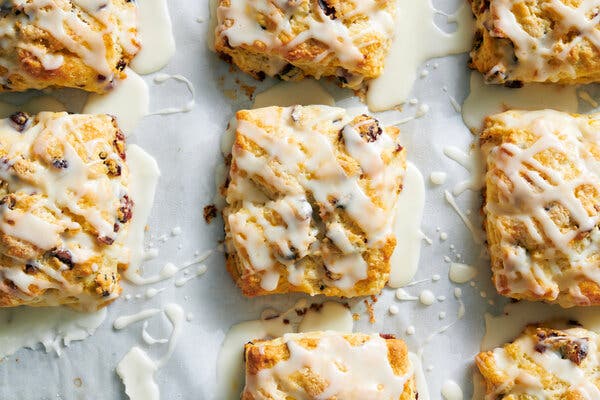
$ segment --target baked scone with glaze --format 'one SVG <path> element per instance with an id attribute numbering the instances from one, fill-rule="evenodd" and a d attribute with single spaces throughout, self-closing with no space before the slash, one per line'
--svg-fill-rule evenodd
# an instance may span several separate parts
<path id="1" fill-rule="evenodd" d="M 295 106 L 286 108 L 276 107 L 239 111 L 236 115 L 235 137 L 232 152 L 229 178 L 226 183 L 226 205 L 223 211 L 226 235 L 227 268 L 246 296 L 294 292 L 346 297 L 378 294 L 389 279 L 390 259 L 396 242 L 392 227 L 398 195 L 401 190 L 405 164 L 405 150 L 397 142 L 399 131 L 396 127 L 382 128 L 374 118 L 366 115 L 351 118 L 344 109 L 325 106 Z"/>
<path id="2" fill-rule="evenodd" d="M 476 357 L 476 364 L 486 383 L 486 400 L 571 400 L 596 399 L 600 398 L 600 371 L 598 346 L 600 339 L 596 333 L 580 327 L 564 329 L 552 329 L 544 327 L 529 326 L 515 341 L 493 350 L 479 353 Z"/>
<path id="3" fill-rule="evenodd" d="M 306 76 L 321 77 L 336 77 L 343 86 L 359 88 L 363 81 L 381 75 L 394 32 L 394 21 L 397 3 L 393 0 L 363 0 L 359 1 L 341 0 L 218 0 L 217 23 L 215 34 L 215 50 L 242 70 L 259 79 L 269 76 L 275 76 L 287 80 L 297 80 Z"/>
<path id="4" fill-rule="evenodd" d="M 114 300 L 121 292 L 118 269 L 128 267 L 129 253 L 123 239 L 127 233 L 133 209 L 133 200 L 128 197 L 128 170 L 126 162 L 124 137 L 113 118 L 107 115 L 74 115 L 44 112 L 31 117 L 24 113 L 17 113 L 0 122 L 0 307 L 7 307 L 23 305 L 50 306 L 65 304 L 87 311 L 99 308 Z"/>
<path id="5" fill-rule="evenodd" d="M 241 400 L 306 400 L 329 399 L 360 400 L 366 399 L 379 400 L 414 400 L 418 398 L 413 370 L 405 343 L 401 340 L 383 337 L 376 334 L 344 334 L 332 332 L 310 332 L 312 333 L 288 334 L 274 340 L 249 342 L 245 347 L 246 375 L 246 383 Z"/>
<path id="6" fill-rule="evenodd" d="M 488 117 L 480 137 L 482 151 L 487 164 L 484 194 L 484 207 L 485 224 L 495 286 L 500 294 L 517 299 L 535 300 L 556 303 L 564 307 L 600 304 L 600 114 L 586 115 L 569 114 L 551 110 L 536 111 L 511 111 Z"/>
<path id="7" fill-rule="evenodd" d="M 510 87 L 519 87 L 528 82 L 552 82 L 569 84 L 595 82 L 600 80 L 600 19 L 598 12 L 599 4 L 595 1 L 549 0 L 470 0 L 476 20 L 476 26 L 470 66 L 483 74 L 487 82 L 503 84 Z"/>
<path id="8" fill-rule="evenodd" d="M 134 2 L 126 0 L 97 0 L 89 1 L 67 0 L 8 0 L 3 3 L 0 13 L 0 91 L 23 91 L 29 89 L 41 89 L 53 86 L 78 88 L 88 91 L 101 93 L 111 88 L 116 80 L 125 78 L 124 69 L 139 50 L 140 46 L 137 37 L 137 9 Z"/>

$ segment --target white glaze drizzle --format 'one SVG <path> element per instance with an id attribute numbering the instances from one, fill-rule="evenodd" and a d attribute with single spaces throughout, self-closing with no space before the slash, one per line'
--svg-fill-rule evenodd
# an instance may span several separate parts
<path id="1" fill-rule="evenodd" d="M 139 74 L 144 75 L 158 71 L 167 65 L 175 53 L 176 47 L 168 5 L 166 0 L 145 0 L 137 3 L 139 11 L 139 21 L 138 34 L 141 45 L 141 49 L 130 64 L 131 68 Z"/>
<path id="2" fill-rule="evenodd" d="M 191 111 L 195 105 L 195 89 L 193 83 L 188 79 L 182 75 L 177 74 L 175 75 L 164 74 L 160 73 L 162 74 L 157 74 L 154 78 L 154 83 L 161 84 L 169 80 L 173 80 L 184 83 L 187 89 L 190 94 L 190 98 L 187 103 L 183 106 L 179 107 L 171 107 L 163 109 L 149 113 L 149 115 L 166 115 L 178 113 L 186 113 Z"/>
<path id="3" fill-rule="evenodd" d="M 452 282 L 459 283 L 464 283 L 469 281 L 473 279 L 477 275 L 478 271 L 476 267 L 461 263 L 453 262 L 450 264 L 449 277 Z"/>
<path id="4" fill-rule="evenodd" d="M 146 228 L 154 200 L 155 193 L 160 173 L 156 160 L 137 145 L 129 145 L 126 150 L 128 163 L 131 171 L 130 176 L 130 184 L 129 186 L 131 195 L 134 200 L 133 212 L 133 216 L 130 222 L 129 234 L 125 241 L 131 253 L 129 268 L 123 274 L 125 278 L 131 281 L 136 279 L 140 265 L 146 257 L 146 253 L 144 249 L 144 241 Z"/>
<path id="5" fill-rule="evenodd" d="M 202 263 L 212 255 L 214 250 L 208 250 L 195 259 L 178 266 L 175 265 L 169 262 L 162 267 L 158 274 L 147 276 L 142 276 L 139 271 L 132 268 L 127 270 L 124 274 L 128 281 L 136 285 L 145 285 L 152 284 L 166 280 L 167 280 L 173 277 L 178 273 L 186 270 L 195 265 Z"/>
<path id="6" fill-rule="evenodd" d="M 484 184 L 485 172 L 485 165 L 478 146 L 477 144 L 467 153 L 454 146 L 446 146 L 443 150 L 444 155 L 461 165 L 464 168 L 470 173 L 469 179 L 460 182 L 455 185 L 452 191 L 453 196 L 458 196 L 466 190 L 477 191 L 481 190 Z"/>
<path id="7" fill-rule="evenodd" d="M 103 113 L 115 116 L 117 119 L 121 128 L 126 135 L 130 135 L 134 133 L 135 129 L 142 117 L 148 115 L 149 111 L 149 90 L 145 81 L 131 69 L 125 68 L 128 77 L 108 93 L 104 94 L 91 93 L 83 106 L 82 114 L 96 114 Z"/>
<path id="8" fill-rule="evenodd" d="M 451 380 L 445 380 L 442 386 L 441 393 L 445 400 L 463 400 L 463 393 L 460 387 L 455 381 Z"/>
<path id="9" fill-rule="evenodd" d="M 502 112 L 508 109 L 530 110 L 551 109 L 574 113 L 578 111 L 577 86 L 572 85 L 534 84 L 525 84 L 523 88 L 516 90 L 502 86 L 485 84 L 482 75 L 477 72 L 472 72 L 470 78 L 470 92 L 463 104 L 462 111 L 463 121 L 472 131 L 479 131 L 483 121 L 486 116 Z"/>
<path id="10" fill-rule="evenodd" d="M 447 173 L 442 171 L 435 171 L 430 173 L 430 180 L 432 184 L 436 185 L 440 185 L 444 184 L 447 178 Z"/>
<path id="11" fill-rule="evenodd" d="M 531 241 L 544 245 L 543 257 L 552 266 L 542 268 L 524 248 L 513 243 L 500 227 L 500 245 L 507 250 L 502 259 L 503 268 L 495 273 L 505 277 L 506 289 L 515 294 L 522 293 L 549 294 L 554 298 L 565 291 L 578 304 L 588 304 L 588 300 L 580 291 L 577 282 L 583 276 L 600 283 L 597 264 L 592 258 L 600 252 L 600 233 L 598 226 L 600 215 L 596 212 L 590 212 L 576 196 L 577 188 L 586 187 L 600 190 L 600 168 L 590 149 L 600 141 L 600 130 L 595 116 L 575 116 L 550 110 L 532 112 L 508 112 L 495 117 L 509 129 L 522 129 L 535 136 L 533 142 L 526 147 L 507 142 L 482 149 L 488 160 L 488 177 L 500 193 L 496 201 L 488 201 L 484 210 L 489 215 L 510 217 L 512 221 L 523 224 Z M 556 167 L 543 165 L 536 157 L 543 153 L 547 155 L 553 152 L 562 153 L 561 157 L 573 167 L 573 176 L 565 174 Z M 549 213 L 555 203 L 565 209 L 572 221 L 576 224 L 575 228 L 561 229 Z M 572 241 L 583 233 L 590 233 L 584 249 L 579 251 L 572 247 Z M 559 268 L 557 258 L 565 257 L 573 268 Z M 508 179 L 508 183 L 500 180 L 498 172 Z"/>
<path id="12" fill-rule="evenodd" d="M 425 201 L 425 189 L 423 176 L 417 167 L 412 162 L 407 162 L 406 172 L 403 183 L 403 189 L 399 196 L 395 209 L 394 223 L 393 227 L 397 241 L 396 246 L 390 260 L 391 268 L 388 285 L 393 288 L 408 285 L 414 277 L 418 269 L 423 234 L 420 232 Z"/>
<path id="13" fill-rule="evenodd" d="M 185 313 L 182 307 L 175 303 L 170 303 L 165 305 L 162 311 L 168 319 L 172 326 L 172 330 L 168 340 L 168 346 L 167 351 L 163 357 L 156 361 L 152 360 L 143 350 L 136 346 L 132 347 L 119 363 L 116 369 L 117 373 L 122 380 L 125 387 L 125 391 L 131 400 L 159 400 L 160 396 L 160 390 L 154 379 L 154 374 L 167 363 L 173 353 L 182 330 L 185 317 Z M 161 310 L 156 310 L 155 315 L 161 312 Z M 160 339 L 157 343 L 164 343 Z"/>
<path id="14" fill-rule="evenodd" d="M 116 371 L 125 386 L 125 392 L 130 400 L 160 400 L 160 390 L 154 379 L 154 375 L 158 368 L 155 363 L 141 348 L 134 346 L 121 360 L 117 366 Z"/>
<path id="15" fill-rule="evenodd" d="M 446 201 L 454 210 L 458 215 L 465 225 L 470 232 L 475 243 L 479 244 L 483 242 L 483 231 L 475 226 L 468 217 L 461 209 L 457 203 L 455 198 L 449 191 L 445 190 L 444 195 Z"/>
<path id="16" fill-rule="evenodd" d="M 430 306 L 435 303 L 436 299 L 436 297 L 434 293 L 429 290 L 424 290 L 419 294 L 419 299 L 420 303 L 426 306 Z"/>
<path id="17" fill-rule="evenodd" d="M 147 320 L 143 322 L 142 334 L 142 338 L 145 343 L 149 345 L 159 344 L 163 344 L 168 343 L 168 339 L 165 338 L 161 339 L 156 339 L 151 336 L 148 332 L 147 329 L 148 325 L 148 321 Z"/>
<path id="18" fill-rule="evenodd" d="M 82 340 L 93 334 L 106 318 L 107 313 L 106 308 L 90 313 L 77 312 L 66 307 L 20 307 L 0 309 L 0 324 L 2 328 L 0 332 L 0 360 L 16 352 L 21 348 L 36 348 L 40 342 L 47 353 L 54 350 L 59 357 L 62 353 L 62 346 L 69 346 L 71 342 Z"/>
<path id="19" fill-rule="evenodd" d="M 348 306 L 334 301 L 330 301 L 322 304 L 319 310 L 309 309 L 303 317 L 298 326 L 297 330 L 300 332 L 323 331 L 323 330 L 341 332 L 352 332 L 354 323 L 353 316 Z"/>
<path id="20" fill-rule="evenodd" d="M 162 311 L 159 309 L 154 308 L 142 310 L 134 314 L 118 317 L 113 323 L 113 327 L 117 330 L 121 330 L 125 328 L 134 323 L 142 321 L 148 319 Z"/>
<path id="21" fill-rule="evenodd" d="M 184 277 L 177 279 L 174 283 L 175 286 L 178 287 L 184 286 L 186 283 L 206 273 L 207 269 L 206 265 L 202 264 L 200 264 L 195 272 L 189 276 Z"/>
<path id="22" fill-rule="evenodd" d="M 369 82 L 366 101 L 371 111 L 382 111 L 391 109 L 403 103 L 408 99 L 414 83 L 417 77 L 417 70 L 427 59 L 465 52 L 469 50 L 472 40 L 472 15 L 468 4 L 463 4 L 452 16 L 448 16 L 448 22 L 457 22 L 458 26 L 456 32 L 448 33 L 439 28 L 434 21 L 434 15 L 439 13 L 432 5 L 432 0 L 420 0 L 418 1 L 400 1 L 398 7 L 398 21 L 396 25 L 394 39 L 385 62 L 385 67 L 381 76 Z M 419 37 L 419 41 L 414 40 Z"/>

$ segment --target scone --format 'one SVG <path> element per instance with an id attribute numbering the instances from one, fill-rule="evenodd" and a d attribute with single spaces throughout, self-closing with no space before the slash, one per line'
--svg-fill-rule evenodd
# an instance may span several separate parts
<path id="1" fill-rule="evenodd" d="M 600 398 L 600 367 L 598 360 L 600 355 L 598 349 L 599 338 L 596 333 L 579 327 L 559 330 L 542 327 L 530 326 L 515 341 L 490 351 L 479 353 L 476 357 L 476 364 L 486 383 L 486 400 L 579 400 Z"/>
<path id="2" fill-rule="evenodd" d="M 246 385 L 242 395 L 242 400 L 304 400 L 330 399 L 357 400 L 414 400 L 418 398 L 415 386 L 414 374 L 405 343 L 401 340 L 391 338 L 385 339 L 379 335 L 355 334 L 344 334 L 332 332 L 311 332 L 313 333 L 289 334 L 273 340 L 249 342 L 245 347 L 246 375 Z"/>
<path id="3" fill-rule="evenodd" d="M 568 114 L 550 110 L 536 111 L 510 111 L 489 117 L 485 121 L 485 126 L 480 138 L 483 155 L 487 163 L 484 194 L 485 226 L 495 285 L 500 294 L 517 299 L 535 300 L 558 303 L 564 307 L 600 304 L 600 114 L 588 115 Z"/>
<path id="4" fill-rule="evenodd" d="M 125 160 L 124 137 L 113 118 L 106 115 L 74 115 L 44 112 L 34 117 L 20 112 L 0 122 L 0 307 L 8 307 L 21 305 L 48 306 L 64 304 L 83 310 L 94 310 L 107 304 L 116 298 L 120 292 L 118 268 L 127 268 L 129 256 L 128 249 L 123 243 L 132 216 L 133 202 L 128 195 L 128 169 Z"/>
<path id="5" fill-rule="evenodd" d="M 342 85 L 357 89 L 365 79 L 375 78 L 382 73 L 386 56 L 393 36 L 396 5 L 395 0 L 362 0 L 358 2 L 346 0 L 300 0 L 286 1 L 264 0 L 218 0 L 217 23 L 215 34 L 215 50 L 246 72 L 260 79 L 266 75 L 288 80 L 298 80 L 308 75 L 318 78 L 328 76 L 337 78 Z"/>
<path id="6" fill-rule="evenodd" d="M 364 115 L 349 117 L 344 109 L 324 106 L 295 106 L 286 108 L 276 107 L 239 111 L 236 116 L 235 138 L 232 151 L 229 179 L 226 183 L 226 206 L 222 212 L 225 220 L 227 268 L 246 296 L 293 292 L 349 297 L 379 293 L 389 278 L 390 258 L 396 243 L 392 230 L 395 208 L 405 168 L 405 150 L 396 142 L 399 131 L 396 127 L 382 128 L 374 118 Z"/>
<path id="7" fill-rule="evenodd" d="M 125 77 L 124 69 L 139 50 L 140 45 L 137 39 L 137 9 L 134 2 L 127 0 L 108 0 L 100 2 L 83 2 L 71 0 L 8 0 L 3 3 L 0 13 L 0 91 L 23 91 L 29 89 L 41 89 L 53 86 L 80 88 L 89 91 L 102 93 L 111 88 L 115 81 Z"/>
<path id="8" fill-rule="evenodd" d="M 598 15 L 598 1 L 549 0 L 470 0 L 473 12 L 476 17 L 476 28 L 473 48 L 471 52 L 471 67 L 481 71 L 487 82 L 504 84 L 510 87 L 518 87 L 527 82 L 552 82 L 569 84 L 595 82 L 600 80 L 600 19 Z"/>

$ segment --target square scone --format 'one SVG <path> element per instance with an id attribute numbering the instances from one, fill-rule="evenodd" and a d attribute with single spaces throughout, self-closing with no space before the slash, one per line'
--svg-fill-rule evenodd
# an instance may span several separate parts
<path id="1" fill-rule="evenodd" d="M 470 0 L 476 20 L 476 26 L 470 66 L 483 74 L 487 82 L 502 84 L 511 87 L 519 87 L 528 82 L 551 82 L 569 84 L 594 82 L 600 80 L 600 17 L 598 13 L 598 2 L 592 1 L 549 0 Z"/>
<path id="2" fill-rule="evenodd" d="M 344 109 L 325 106 L 295 106 L 286 108 L 276 107 L 239 111 L 236 115 L 235 137 L 231 156 L 229 177 L 226 183 L 226 205 L 223 211 L 225 225 L 227 268 L 246 296 L 294 292 L 346 297 L 378 294 L 387 282 L 390 269 L 390 258 L 396 242 L 392 227 L 398 195 L 401 190 L 405 164 L 405 150 L 397 142 L 399 131 L 396 127 L 381 128 L 377 120 L 367 115 L 349 116 Z"/>
<path id="3" fill-rule="evenodd" d="M 381 74 L 394 32 L 394 21 L 397 3 L 393 0 L 363 0 L 359 2 L 344 0 L 297 0 L 293 1 L 251 0 L 218 0 L 217 23 L 215 34 L 215 50 L 242 70 L 259 79 L 269 76 L 275 76 L 287 80 L 297 80 L 307 76 L 320 77 L 335 77 L 343 86 L 358 88 L 365 79 L 375 78 Z"/>
<path id="4" fill-rule="evenodd" d="M 494 350 L 479 353 L 476 357 L 476 364 L 486 383 L 486 400 L 517 400 L 542 399 L 546 400 L 583 399 L 600 399 L 600 379 L 598 359 L 600 355 L 598 349 L 600 339 L 595 332 L 579 327 L 573 327 L 562 329 L 553 329 L 545 327 L 529 326 L 516 340 Z"/>
<path id="5" fill-rule="evenodd" d="M 312 333 L 288 334 L 274 340 L 249 342 L 245 347 L 246 375 L 246 383 L 241 400 L 262 400 L 271 399 L 304 400 L 331 399 L 358 400 L 368 399 L 377 400 L 414 400 L 418 398 L 415 385 L 414 373 L 405 343 L 401 340 L 390 338 L 384 338 L 377 334 L 346 334 L 331 332 L 310 332 Z"/>
<path id="6" fill-rule="evenodd" d="M 600 115 L 578 115 L 549 110 L 535 111 L 511 111 L 488 117 L 480 139 L 482 151 L 487 164 L 483 208 L 494 283 L 500 294 L 513 298 L 557 303 L 564 307 L 600 304 Z"/>
<path id="7" fill-rule="evenodd" d="M 121 291 L 118 270 L 129 265 L 129 250 L 122 242 L 128 230 L 134 204 L 128 195 L 128 170 L 125 158 L 124 138 L 114 119 L 107 115 L 76 115 L 43 112 L 34 117 L 20 112 L 0 121 L 0 307 L 7 307 L 23 305 L 40 306 L 68 305 L 86 311 L 96 310 L 117 298 Z"/>
<path id="8" fill-rule="evenodd" d="M 0 91 L 23 91 L 29 89 L 41 89 L 54 86 L 78 88 L 88 91 L 101 93 L 111 88 L 116 80 L 125 78 L 124 69 L 139 50 L 140 46 L 137 37 L 137 8 L 134 2 L 126 0 L 109 0 L 101 2 L 82 2 L 70 0 L 9 0 L 4 2 L 0 16 Z"/>

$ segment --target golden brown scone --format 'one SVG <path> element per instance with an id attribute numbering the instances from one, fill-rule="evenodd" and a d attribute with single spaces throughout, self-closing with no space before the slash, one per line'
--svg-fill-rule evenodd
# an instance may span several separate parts
<path id="1" fill-rule="evenodd" d="M 308 75 L 318 78 L 326 76 L 336 77 L 342 85 L 357 89 L 365 79 L 375 78 L 381 74 L 394 31 L 394 22 L 396 2 L 392 0 L 362 0 L 358 2 L 346 0 L 298 0 L 290 1 L 268 0 L 218 0 L 217 25 L 215 33 L 215 50 L 246 72 L 257 78 L 262 78 L 266 75 L 288 80 L 298 80 Z"/>
<path id="2" fill-rule="evenodd" d="M 246 385 L 242 395 L 242 400 L 307 400 L 326 399 L 361 400 L 365 399 L 380 400 L 414 400 L 418 398 L 415 385 L 414 373 L 405 343 L 401 340 L 392 338 L 386 339 L 376 334 L 344 334 L 332 332 L 310 332 L 312 333 L 288 334 L 276 339 L 267 341 L 255 341 L 245 345 L 246 377 Z"/>
<path id="3" fill-rule="evenodd" d="M 470 66 L 483 74 L 487 82 L 504 84 L 510 87 L 518 87 L 527 82 L 585 83 L 600 81 L 600 20 L 598 16 L 598 3 L 594 1 L 564 0 L 470 0 L 473 12 L 476 17 L 476 28 Z"/>
<path id="4" fill-rule="evenodd" d="M 227 268 L 246 296 L 293 292 L 351 297 L 379 293 L 388 280 L 391 257 L 396 241 L 391 229 L 405 166 L 405 150 L 396 142 L 399 131 L 396 127 L 382 128 L 374 118 L 364 115 L 350 118 L 343 109 L 324 106 L 294 106 L 285 108 L 275 107 L 239 111 L 236 116 L 237 123 L 225 196 L 227 205 L 223 211 L 226 235 Z"/>
<path id="5" fill-rule="evenodd" d="M 596 333 L 579 327 L 559 330 L 542 327 L 529 326 L 515 341 L 493 350 L 479 353 L 476 357 L 476 364 L 486 383 L 486 400 L 580 400 L 600 398 L 600 371 L 598 346 L 599 338 Z"/>
<path id="6" fill-rule="evenodd" d="M 487 163 L 486 186 L 484 190 L 484 203 L 485 224 L 495 286 L 500 294 L 514 298 L 558 303 L 564 307 L 600 304 L 600 115 L 578 115 L 549 110 L 536 111 L 510 111 L 487 118 L 480 138 L 482 151 Z"/>
<path id="7" fill-rule="evenodd" d="M 137 39 L 137 9 L 134 2 L 126 0 L 97 0 L 82 2 L 71 0 L 9 0 L 4 3 L 0 12 L 0 91 L 23 91 L 29 89 L 41 89 L 53 86 L 78 88 L 89 91 L 102 93 L 111 88 L 116 80 L 125 78 L 124 69 L 139 50 L 140 45 Z"/>
<path id="8" fill-rule="evenodd" d="M 31 117 L 24 113 L 18 113 L 0 122 L 0 308 L 22 305 L 43 306 L 65 304 L 84 310 L 94 310 L 114 300 L 120 293 L 118 268 L 127 268 L 129 254 L 121 239 L 126 235 L 132 214 L 133 202 L 128 195 L 128 170 L 125 160 L 124 138 L 113 117 L 105 115 L 70 115 L 66 113 L 44 113 Z"/>

